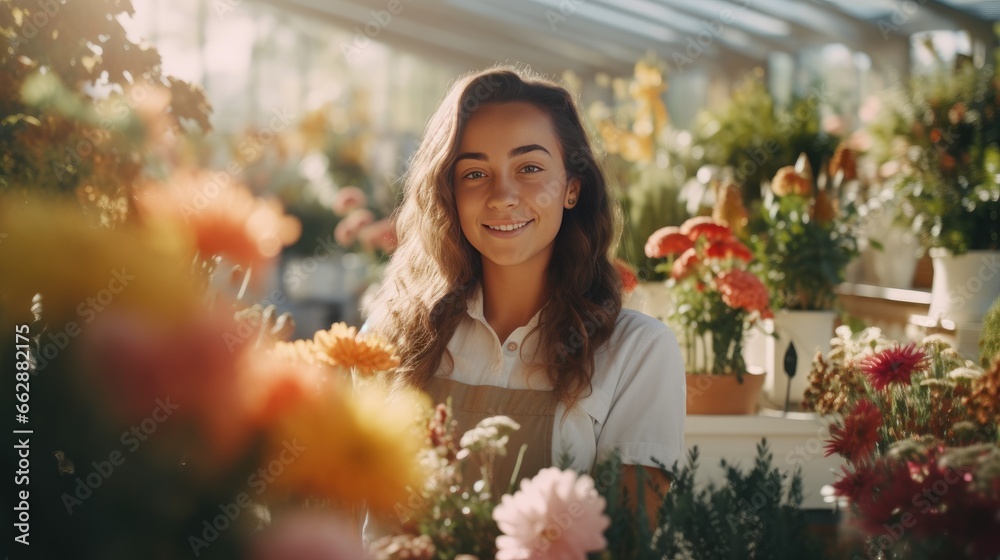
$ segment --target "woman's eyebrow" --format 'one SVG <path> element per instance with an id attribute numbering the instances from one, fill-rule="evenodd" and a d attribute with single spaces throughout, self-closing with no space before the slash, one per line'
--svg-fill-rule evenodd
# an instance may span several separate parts
<path id="1" fill-rule="evenodd" d="M 552 154 L 544 147 L 537 144 L 531 144 L 513 148 L 509 153 L 509 157 L 513 158 L 534 151 L 541 151 L 550 156 Z M 485 153 L 477 152 L 465 152 L 456 156 L 455 161 L 456 163 L 463 160 L 468 159 L 483 161 L 488 161 L 489 159 Z"/>

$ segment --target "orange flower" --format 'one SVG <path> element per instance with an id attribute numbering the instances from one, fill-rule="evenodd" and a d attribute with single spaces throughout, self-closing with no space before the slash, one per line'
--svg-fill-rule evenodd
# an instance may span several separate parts
<path id="1" fill-rule="evenodd" d="M 237 263 L 251 266 L 268 261 L 277 256 L 282 248 L 298 239 L 302 228 L 296 218 L 284 215 L 278 202 L 256 198 L 244 185 L 235 183 L 235 179 L 223 171 L 186 170 L 176 171 L 168 186 L 150 185 L 139 198 L 138 206 L 147 217 L 178 222 L 188 227 L 193 233 L 200 256 L 206 259 L 214 255 L 223 255 Z"/>
<path id="2" fill-rule="evenodd" d="M 329 330 L 317 332 L 313 339 L 318 359 L 335 367 L 353 368 L 356 372 L 366 377 L 395 368 L 399 365 L 399 359 L 395 354 L 392 345 L 376 337 L 358 337 L 356 328 L 342 323 L 333 324 Z"/>
<path id="3" fill-rule="evenodd" d="M 267 480 L 266 496 L 280 501 L 289 497 L 313 496 L 332 500 L 336 505 L 353 506 L 364 503 L 375 512 L 387 513 L 408 497 L 407 488 L 423 487 L 425 475 L 418 465 L 417 458 L 422 441 L 418 434 L 421 419 L 428 417 L 430 405 L 426 398 L 413 393 L 403 393 L 390 400 L 384 393 L 365 387 L 350 389 L 342 380 L 330 379 L 290 408 L 269 426 L 263 458 L 267 467 L 260 470 L 262 479 Z"/>
<path id="4" fill-rule="evenodd" d="M 741 308 L 751 312 L 758 312 L 763 313 L 769 310 L 768 294 L 766 288 L 757 276 L 747 271 L 738 269 L 723 272 L 718 276 L 717 284 L 723 300 L 726 304 L 735 309 Z"/>
<path id="5" fill-rule="evenodd" d="M 693 246 L 693 242 L 685 235 L 680 233 L 680 229 L 675 226 L 667 226 L 655 231 L 648 239 L 644 249 L 646 256 L 650 258 L 661 258 L 682 253 Z"/>
<path id="6" fill-rule="evenodd" d="M 626 294 L 631 293 L 638 285 L 638 279 L 634 270 L 628 263 L 620 259 L 614 259 L 613 264 L 620 275 L 622 280 L 623 289 Z"/>
<path id="7" fill-rule="evenodd" d="M 771 184 L 771 188 L 775 195 L 780 196 L 793 195 L 806 196 L 810 196 L 812 192 L 812 186 L 810 180 L 796 171 L 794 166 L 785 166 L 778 170 Z"/>

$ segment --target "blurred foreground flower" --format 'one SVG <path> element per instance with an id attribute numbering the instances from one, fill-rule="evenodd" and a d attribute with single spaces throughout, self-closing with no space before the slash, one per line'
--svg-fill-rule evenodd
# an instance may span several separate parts
<path id="1" fill-rule="evenodd" d="M 251 543 L 251 551 L 245 560 L 362 560 L 369 558 L 360 547 L 358 537 L 347 529 L 346 523 L 341 519 L 333 516 L 314 513 L 298 513 L 289 516 L 260 532 Z"/>
<path id="2" fill-rule="evenodd" d="M 297 240 L 302 229 L 297 219 L 284 214 L 279 202 L 256 197 L 243 185 L 235 182 L 235 178 L 223 171 L 208 172 L 204 170 L 181 169 L 174 172 L 166 185 L 153 184 L 146 186 L 138 201 L 139 208 L 148 219 L 165 220 L 188 227 L 194 237 L 197 250 L 202 258 L 218 255 L 224 256 L 236 263 L 251 266 L 260 265 L 278 256 L 281 249 Z"/>
<path id="3" fill-rule="evenodd" d="M 415 462 L 421 443 L 414 433 L 415 425 L 430 406 L 425 397 L 414 393 L 402 393 L 390 397 L 384 392 L 364 386 L 352 390 L 344 381 L 335 378 L 324 381 L 318 389 L 302 395 L 298 401 L 288 400 L 287 409 L 268 428 L 265 457 L 282 461 L 281 472 L 267 488 L 267 495 L 276 498 L 293 496 L 326 498 L 342 506 L 358 506 L 364 503 L 374 512 L 388 512 L 407 497 L 407 487 L 423 487 L 424 474 Z"/>
<path id="4" fill-rule="evenodd" d="M 523 480 L 520 489 L 513 496 L 505 495 L 493 511 L 493 516 L 503 534 L 497 538 L 497 560 L 585 560 L 588 552 L 603 550 L 608 545 L 602 533 L 610 525 L 610 519 L 604 514 L 605 500 L 595 489 L 593 479 L 570 470 L 564 471 L 554 467 L 541 470 L 532 480 Z"/>
<path id="5" fill-rule="evenodd" d="M 113 230 L 96 226 L 76 204 L 63 201 L 36 199 L 21 201 L 8 197 L 0 200 L 0 227 L 5 235 L 0 242 L 0 302 L 14 320 L 30 320 L 27 311 L 35 294 L 41 294 L 44 312 L 43 320 L 52 325 L 73 321 L 79 327 L 91 322 L 107 308 L 130 309 L 146 313 L 161 320 L 182 319 L 190 315 L 199 304 L 201 294 L 190 275 L 190 264 L 194 251 L 180 229 L 120 225 Z"/>

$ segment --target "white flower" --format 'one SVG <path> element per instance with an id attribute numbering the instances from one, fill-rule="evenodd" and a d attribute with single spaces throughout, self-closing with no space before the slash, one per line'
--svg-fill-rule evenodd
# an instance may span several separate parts
<path id="1" fill-rule="evenodd" d="M 551 467 L 542 470 L 531 480 L 522 480 L 520 489 L 513 496 L 504 494 L 500 504 L 493 510 L 493 518 L 503 534 L 497 538 L 497 560 L 585 560 L 588 552 L 603 550 L 608 545 L 602 533 L 611 522 L 604 513 L 605 501 L 597 492 L 592 478 L 572 471 Z"/>
<path id="2" fill-rule="evenodd" d="M 478 423 L 476 427 L 466 432 L 460 440 L 461 447 L 472 451 L 492 450 L 502 455 L 506 453 L 506 446 L 509 439 L 509 435 L 520 428 L 519 424 L 511 418 L 502 415 L 487 418 Z"/>
<path id="3" fill-rule="evenodd" d="M 958 367 L 948 373 L 948 378 L 956 380 L 973 380 L 982 376 L 982 372 L 976 369 L 969 367 Z"/>

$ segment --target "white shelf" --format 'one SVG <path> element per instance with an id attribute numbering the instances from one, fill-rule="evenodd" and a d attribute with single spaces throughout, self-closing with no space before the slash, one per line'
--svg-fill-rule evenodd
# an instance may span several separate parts
<path id="1" fill-rule="evenodd" d="M 821 489 L 835 481 L 845 462 L 838 456 L 824 457 L 830 420 L 810 413 L 790 413 L 783 417 L 780 412 L 766 411 L 760 414 L 747 416 L 713 416 L 691 415 L 685 419 L 685 437 L 687 448 L 698 446 L 699 453 L 698 479 L 700 483 L 714 482 L 717 486 L 725 482 L 724 473 L 719 464 L 721 459 L 746 471 L 752 468 L 757 445 L 762 438 L 766 438 L 769 450 L 773 456 L 772 467 L 791 473 L 801 467 L 803 479 L 803 509 L 833 509 L 834 505 L 825 501 Z"/>

